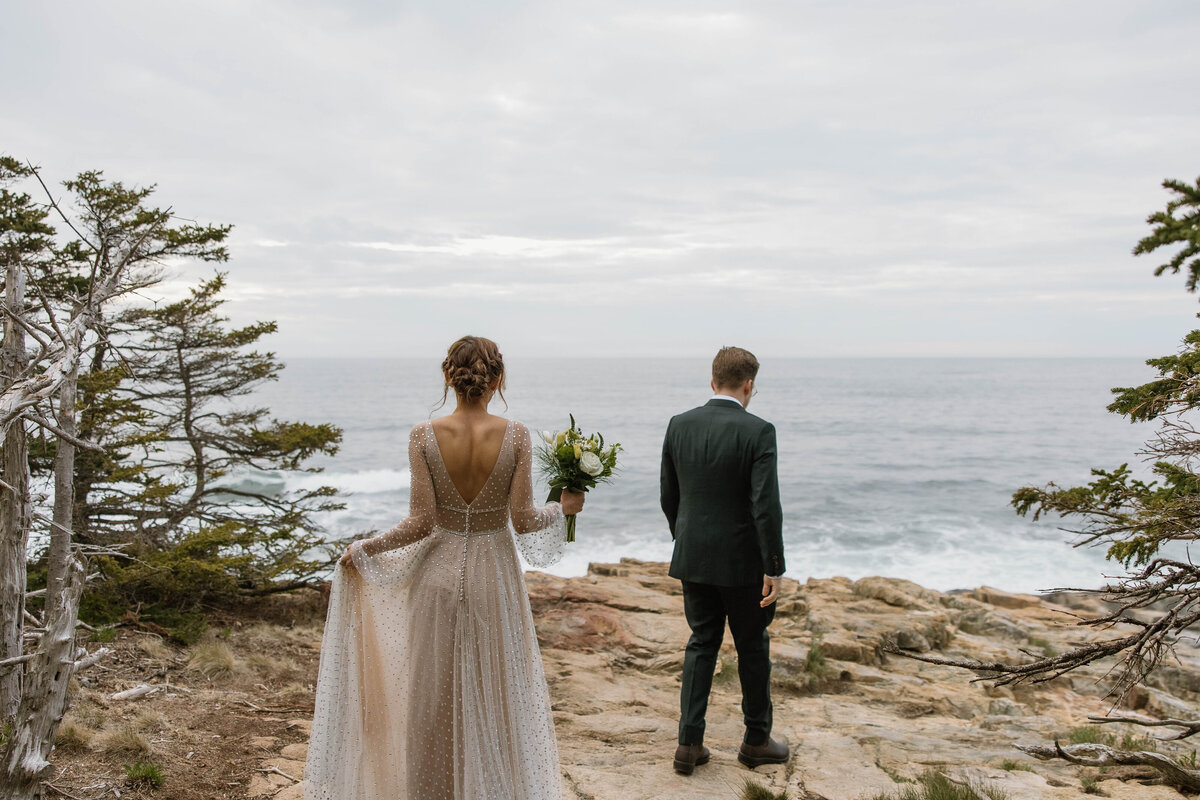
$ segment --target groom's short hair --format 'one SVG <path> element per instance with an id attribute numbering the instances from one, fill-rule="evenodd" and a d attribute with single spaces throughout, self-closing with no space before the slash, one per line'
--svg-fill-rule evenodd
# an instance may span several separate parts
<path id="1" fill-rule="evenodd" d="M 737 347 L 726 346 L 720 349 L 713 360 L 712 369 L 712 381 L 715 386 L 731 388 L 741 386 L 748 380 L 755 379 L 760 365 L 755 356 L 747 350 Z"/>

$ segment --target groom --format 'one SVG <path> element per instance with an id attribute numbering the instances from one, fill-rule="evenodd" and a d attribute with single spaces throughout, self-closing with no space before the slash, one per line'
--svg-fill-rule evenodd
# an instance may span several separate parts
<path id="1" fill-rule="evenodd" d="M 778 486 L 776 437 L 773 425 L 747 411 L 760 363 L 748 350 L 725 346 L 713 360 L 711 386 L 715 396 L 703 406 L 673 417 L 668 425 L 662 453 L 660 498 L 675 544 L 669 575 L 682 581 L 685 615 L 692 632 L 685 651 L 675 771 L 686 775 L 709 760 L 709 750 L 703 744 L 707 701 L 727 618 L 737 651 L 745 734 L 737 759 L 749 767 L 788 761 L 788 743 L 771 739 L 772 717 L 768 626 L 773 618 L 778 585 L 785 568 L 782 540 L 782 513 Z"/>

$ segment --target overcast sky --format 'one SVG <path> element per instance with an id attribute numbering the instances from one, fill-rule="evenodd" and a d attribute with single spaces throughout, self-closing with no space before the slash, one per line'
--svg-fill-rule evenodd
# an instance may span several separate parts
<path id="1" fill-rule="evenodd" d="M 56 182 L 86 168 L 132 183 L 158 183 L 158 201 L 196 220 L 234 224 L 228 310 L 237 322 L 275 318 L 281 326 L 271 345 L 282 355 L 438 356 L 462 332 L 490 335 L 511 355 L 709 355 L 720 344 L 741 344 L 763 356 L 920 355 L 1160 355 L 1175 348 L 1200 308 L 1179 277 L 1151 275 L 1163 258 L 1130 256 L 1150 213 L 1166 203 L 1160 180 L 1200 175 L 1200 5 L 1193 0 L 772 2 L 495 0 L 310 2 L 57 0 L 6 4 L 0 31 L 6 78 L 0 86 L 0 150 L 35 163 Z M 188 266 L 159 294 L 169 296 L 211 268 Z"/>

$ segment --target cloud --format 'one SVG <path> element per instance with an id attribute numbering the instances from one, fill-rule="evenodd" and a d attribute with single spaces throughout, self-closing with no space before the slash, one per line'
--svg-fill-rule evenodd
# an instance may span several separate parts
<path id="1" fill-rule="evenodd" d="M 236 318 L 279 318 L 276 348 L 285 353 L 392 353 L 396 343 L 480 319 L 533 349 L 545 346 L 547 327 L 566 338 L 554 344 L 592 352 L 690 352 L 721 327 L 754 332 L 782 353 L 876 353 L 875 327 L 884 316 L 909 354 L 1026 352 L 1093 353 L 1152 354 L 1188 326 L 1195 300 L 1128 254 L 1149 212 L 1164 205 L 1161 178 L 1193 176 L 1200 111 L 1187 102 L 1199 64 L 1200 9 L 1164 1 L 965 4 L 944 0 L 857 3 L 771 2 L 731 7 L 623 0 L 600 5 L 507 0 L 484 4 L 185 1 L 167 4 L 66 1 L 9 8 L 0 44 L 13 62 L 38 66 L 0 89 L 4 146 L 60 179 L 92 167 L 131 183 L 158 183 L 161 200 L 192 218 L 235 223 L 229 311 Z M 565 296 L 622 326 L 598 342 L 576 332 Z M 179 278 L 182 286 L 211 269 L 193 265 Z M 365 344 L 358 328 L 380 332 Z"/>

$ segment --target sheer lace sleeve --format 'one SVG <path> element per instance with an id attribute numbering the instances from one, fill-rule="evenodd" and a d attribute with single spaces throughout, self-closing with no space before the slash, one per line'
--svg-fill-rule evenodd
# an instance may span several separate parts
<path id="1" fill-rule="evenodd" d="M 534 502 L 532 471 L 533 457 L 532 437 L 525 424 L 515 423 L 514 429 L 515 465 L 509 497 L 509 510 L 518 550 L 529 565 L 536 568 L 548 567 L 561 560 L 564 553 L 566 527 L 561 505 L 557 503 L 549 503 L 540 509 Z"/>
<path id="2" fill-rule="evenodd" d="M 372 538 L 355 542 L 351 547 L 351 554 L 355 567 L 367 582 L 382 583 L 402 582 L 407 579 L 418 560 L 418 556 L 428 543 L 436 512 L 436 502 L 433 483 L 426 454 L 426 423 L 413 428 L 409 438 L 409 463 L 411 476 L 409 516 L 391 529 Z"/>

